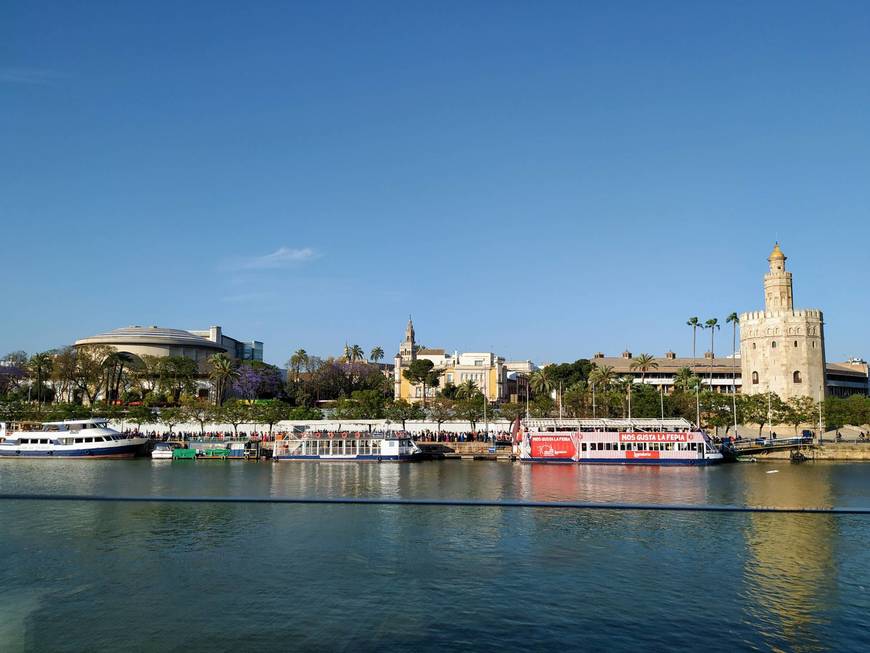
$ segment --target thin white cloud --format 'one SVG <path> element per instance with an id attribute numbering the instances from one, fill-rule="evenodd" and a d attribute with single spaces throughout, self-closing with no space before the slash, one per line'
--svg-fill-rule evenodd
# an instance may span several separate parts
<path id="1" fill-rule="evenodd" d="M 297 249 L 290 247 L 279 247 L 273 253 L 236 259 L 228 263 L 227 267 L 234 270 L 276 270 L 302 264 L 320 257 L 320 253 L 308 247 Z"/>
<path id="2" fill-rule="evenodd" d="M 319 255 L 314 249 L 306 248 L 296 249 L 283 246 L 269 254 L 247 258 L 240 261 L 236 267 L 240 269 L 253 270 L 282 268 L 316 259 Z"/>
<path id="3" fill-rule="evenodd" d="M 54 71 L 39 69 L 17 68 L 4 67 L 0 69 L 0 83 L 13 84 L 36 85 L 51 85 L 59 80 L 63 77 Z"/>

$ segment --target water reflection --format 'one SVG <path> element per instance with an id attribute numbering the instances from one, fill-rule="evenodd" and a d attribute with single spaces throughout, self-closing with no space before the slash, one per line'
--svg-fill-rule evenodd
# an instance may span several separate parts
<path id="1" fill-rule="evenodd" d="M 837 518 L 826 515 L 791 515 L 752 513 L 745 522 L 743 531 L 747 552 L 744 565 L 743 580 L 748 619 L 757 620 L 760 630 L 772 647 L 782 647 L 797 651 L 821 650 L 825 644 L 817 638 L 818 628 L 828 623 L 824 612 L 838 601 L 836 580 L 835 547 L 839 538 Z M 801 467 L 785 465 L 745 476 L 743 500 L 746 505 L 761 506 L 833 506 L 834 500 L 830 475 L 836 467 L 823 465 Z"/>

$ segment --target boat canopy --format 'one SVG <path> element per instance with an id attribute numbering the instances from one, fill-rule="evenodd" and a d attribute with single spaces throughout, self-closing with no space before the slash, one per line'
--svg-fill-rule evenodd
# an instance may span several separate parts
<path id="1" fill-rule="evenodd" d="M 559 429 L 592 430 L 598 429 L 603 430 L 686 430 L 695 428 L 690 422 L 683 418 L 653 419 L 646 418 L 642 419 L 611 419 L 607 418 L 595 419 L 530 418 L 521 420 L 525 428 L 540 429 L 555 428 Z"/>

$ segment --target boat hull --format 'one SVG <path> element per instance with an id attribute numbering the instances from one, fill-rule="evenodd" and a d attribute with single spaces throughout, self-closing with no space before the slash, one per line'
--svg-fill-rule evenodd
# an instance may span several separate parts
<path id="1" fill-rule="evenodd" d="M 414 462 L 423 460 L 423 454 L 414 454 L 412 455 L 373 455 L 339 456 L 301 455 L 281 455 L 274 457 L 274 460 L 285 461 L 304 461 L 327 462 Z"/>
<path id="2" fill-rule="evenodd" d="M 523 458 L 520 462 L 555 464 L 563 465 L 568 464 L 595 465 L 615 465 L 638 466 L 705 466 L 716 465 L 722 463 L 722 459 L 607 459 L 582 459 L 578 460 L 568 459 L 536 458 Z"/>
<path id="3" fill-rule="evenodd" d="M 50 458 L 77 459 L 118 459 L 135 457 L 144 444 L 130 444 L 111 448 L 72 449 L 61 447 L 45 450 L 23 450 L 18 447 L 0 447 L 0 459 L 38 458 L 43 459 Z"/>

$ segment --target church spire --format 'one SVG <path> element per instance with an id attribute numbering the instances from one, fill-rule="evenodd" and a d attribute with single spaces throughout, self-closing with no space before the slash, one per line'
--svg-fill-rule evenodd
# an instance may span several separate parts
<path id="1" fill-rule="evenodd" d="M 399 356 L 403 359 L 410 360 L 414 360 L 416 357 L 417 346 L 415 340 L 415 332 L 413 322 L 409 314 L 409 318 L 405 333 L 405 338 L 400 347 Z"/>

